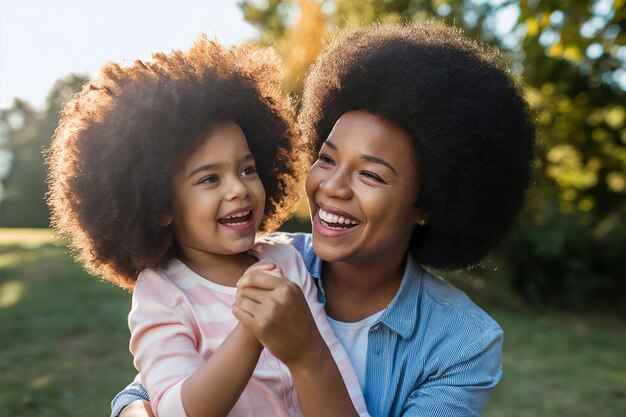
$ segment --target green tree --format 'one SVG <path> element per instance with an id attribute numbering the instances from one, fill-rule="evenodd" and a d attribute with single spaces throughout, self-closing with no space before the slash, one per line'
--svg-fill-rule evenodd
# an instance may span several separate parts
<path id="1" fill-rule="evenodd" d="M 46 172 L 42 153 L 50 144 L 51 139 L 58 122 L 59 113 L 62 105 L 87 80 L 84 76 L 70 75 L 57 81 L 52 88 L 46 102 L 46 108 L 42 111 L 37 111 L 24 101 L 16 100 L 11 108 L 3 110 L 0 115 L 0 154 L 4 155 L 5 168 L 0 213 L 0 224 L 4 227 L 49 227 L 49 212 L 43 197 L 47 191 Z"/>

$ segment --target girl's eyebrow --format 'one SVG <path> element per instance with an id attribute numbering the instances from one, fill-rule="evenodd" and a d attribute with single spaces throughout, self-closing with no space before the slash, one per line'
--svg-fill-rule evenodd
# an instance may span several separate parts
<path id="1" fill-rule="evenodd" d="M 213 164 L 208 164 L 197 167 L 188 174 L 187 179 L 191 178 L 196 174 L 200 172 L 207 171 L 212 171 L 217 170 L 222 168 L 226 165 L 222 163 L 217 163 Z M 239 163 L 242 163 L 255 160 L 254 156 L 250 152 L 239 159 Z"/>
<path id="2" fill-rule="evenodd" d="M 385 166 L 391 170 L 396 176 L 398 175 L 396 171 L 390 163 L 381 158 L 369 155 L 364 154 L 360 154 L 360 158 L 367 161 Z M 337 146 L 333 143 L 328 140 L 327 140 L 322 144 L 327 146 L 336 151 L 337 150 Z"/>

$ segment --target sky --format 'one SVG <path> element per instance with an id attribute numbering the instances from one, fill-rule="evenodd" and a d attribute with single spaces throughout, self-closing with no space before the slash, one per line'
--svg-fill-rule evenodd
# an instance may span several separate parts
<path id="1" fill-rule="evenodd" d="M 11 106 L 15 97 L 25 100 L 38 109 L 42 109 L 47 95 L 55 81 L 71 73 L 82 74 L 94 77 L 107 60 L 131 64 L 136 59 L 149 59 L 153 52 L 169 52 L 176 49 L 186 50 L 200 34 L 204 33 L 227 45 L 248 39 L 257 39 L 258 31 L 245 21 L 236 0 L 151 0 L 0 0 L 0 108 L 5 109 Z"/>

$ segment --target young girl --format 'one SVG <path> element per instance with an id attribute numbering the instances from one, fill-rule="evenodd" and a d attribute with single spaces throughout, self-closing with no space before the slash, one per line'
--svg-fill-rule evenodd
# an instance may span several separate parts
<path id="1" fill-rule="evenodd" d="M 155 55 L 152 63 L 136 62 L 130 68 L 108 63 L 99 79 L 87 84 L 65 107 L 48 157 L 50 192 L 48 196 L 55 228 L 71 237 L 72 246 L 89 270 L 125 288 L 135 288 L 129 322 L 131 333 L 130 347 L 157 416 L 222 416 L 368 415 L 358 382 L 346 354 L 330 328 L 310 277 L 295 248 L 269 241 L 255 245 L 256 230 L 269 231 L 284 220 L 297 200 L 295 189 L 305 161 L 298 156 L 301 145 L 293 127 L 293 113 L 289 101 L 280 93 L 281 71 L 273 53 L 246 45 L 225 49 L 202 37 L 189 51 Z M 304 376 L 290 372 L 290 364 L 277 360 L 237 318 L 264 327 L 265 312 L 287 292 L 297 295 L 310 308 L 298 308 L 297 314 L 314 316 L 314 325 L 305 330 L 321 334 L 336 363 L 319 366 L 330 386 L 312 386 Z M 237 282 L 248 274 L 281 278 L 276 286 L 256 289 L 261 296 L 252 310 L 236 311 Z"/>

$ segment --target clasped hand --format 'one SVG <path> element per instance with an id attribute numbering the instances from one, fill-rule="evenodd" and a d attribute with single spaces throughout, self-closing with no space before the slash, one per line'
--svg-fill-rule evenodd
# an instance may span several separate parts
<path id="1" fill-rule="evenodd" d="M 280 268 L 272 262 L 260 261 L 251 266 L 238 281 L 236 301 L 232 310 L 234 315 L 245 328 L 256 337 L 261 344 L 291 369 L 300 365 L 308 366 L 307 360 L 314 360 L 315 347 L 321 339 L 319 332 L 301 288 L 296 284 L 285 278 Z"/>

